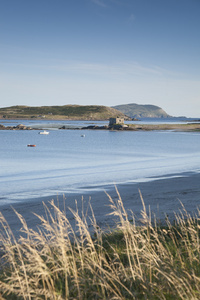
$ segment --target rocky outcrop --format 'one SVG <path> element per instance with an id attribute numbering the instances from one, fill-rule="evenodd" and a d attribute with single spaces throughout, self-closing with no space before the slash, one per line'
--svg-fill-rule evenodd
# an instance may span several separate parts
<path id="1" fill-rule="evenodd" d="M 18 130 L 30 130 L 31 128 L 24 125 L 22 124 L 20 124 L 15 127 L 14 128 Z"/>
<path id="2" fill-rule="evenodd" d="M 106 125 L 104 126 L 91 125 L 89 126 L 80 128 L 86 130 L 87 129 L 94 130 L 96 129 L 97 130 L 104 130 L 110 128 Z"/>
<path id="3" fill-rule="evenodd" d="M 5 126 L 1 124 L 0 125 L 0 130 L 32 130 L 32 128 L 24 125 L 22 124 L 20 124 L 16 126 Z"/>

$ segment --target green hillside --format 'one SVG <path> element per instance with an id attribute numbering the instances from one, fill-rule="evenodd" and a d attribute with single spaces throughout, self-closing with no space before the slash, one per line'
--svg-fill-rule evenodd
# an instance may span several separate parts
<path id="1" fill-rule="evenodd" d="M 163 109 L 157 106 L 151 105 L 140 105 L 133 103 L 129 104 L 121 105 L 113 106 L 113 107 L 126 115 L 132 118 L 140 118 L 144 117 L 157 118 L 166 118 L 170 117 Z"/>
<path id="2" fill-rule="evenodd" d="M 61 119 L 82 120 L 105 120 L 111 117 L 124 116 L 124 114 L 113 108 L 102 106 L 93 105 L 89 106 L 71 105 L 66 105 L 62 106 L 43 106 L 39 107 L 19 106 L 14 106 L 10 107 L 0 108 L 0 118 L 9 119 Z"/>

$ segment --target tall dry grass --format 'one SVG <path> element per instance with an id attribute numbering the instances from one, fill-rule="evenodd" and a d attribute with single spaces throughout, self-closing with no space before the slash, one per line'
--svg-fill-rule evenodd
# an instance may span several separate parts
<path id="1" fill-rule="evenodd" d="M 171 224 L 167 218 L 165 226 L 157 225 L 156 218 L 152 218 L 150 210 L 147 212 L 141 195 L 143 205 L 141 226 L 136 225 L 133 213 L 131 222 L 118 192 L 118 198 L 115 202 L 108 194 L 113 216 L 118 218 L 117 228 L 109 233 L 103 233 L 97 225 L 91 206 L 90 207 L 92 217 L 93 235 L 89 228 L 87 216 L 77 210 L 71 210 L 76 223 L 75 227 L 71 225 L 64 212 L 52 201 L 51 205 L 53 212 L 46 207 L 47 216 L 38 216 L 42 224 L 37 232 L 29 228 L 22 216 L 16 213 L 21 221 L 23 236 L 16 239 L 2 214 L 0 216 L 2 230 L 0 238 L 4 255 L 1 256 L 1 262 L 0 295 L 1 299 L 139 299 L 200 299 L 200 270 L 199 219 L 200 213 L 198 209 L 195 216 L 188 215 L 183 206 L 179 214 L 175 214 L 175 224 Z"/>

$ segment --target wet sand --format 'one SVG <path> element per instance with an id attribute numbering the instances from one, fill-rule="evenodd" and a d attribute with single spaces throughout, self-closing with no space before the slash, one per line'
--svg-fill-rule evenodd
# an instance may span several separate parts
<path id="1" fill-rule="evenodd" d="M 158 179 L 149 182 L 121 184 L 117 186 L 119 192 L 123 201 L 126 210 L 132 210 L 135 216 L 137 222 L 141 217 L 142 204 L 139 193 L 139 189 L 142 194 L 147 210 L 151 209 L 152 213 L 156 215 L 157 220 L 164 221 L 167 215 L 170 220 L 174 220 L 174 212 L 178 212 L 181 207 L 180 200 L 189 214 L 195 213 L 200 204 L 200 174 L 194 173 L 186 173 L 182 174 L 177 174 L 175 178 Z M 74 220 L 72 213 L 66 208 L 69 207 L 76 210 L 75 201 L 76 200 L 80 212 L 83 204 L 85 210 L 87 209 L 89 198 L 98 224 L 102 228 L 112 227 L 116 225 L 117 219 L 108 215 L 111 211 L 108 198 L 105 191 L 109 193 L 114 201 L 118 199 L 114 184 L 112 186 L 102 187 L 102 191 L 90 192 L 87 190 L 81 194 L 71 194 L 63 196 L 52 195 L 52 196 L 34 199 L 26 199 L 22 202 L 12 204 L 12 206 L 7 204 L 0 206 L 0 210 L 8 222 L 15 235 L 18 236 L 21 225 L 13 210 L 13 208 L 24 217 L 29 227 L 35 230 L 40 223 L 39 219 L 33 213 L 45 216 L 45 212 L 43 202 L 47 204 L 52 212 L 54 211 L 49 204 L 49 201 L 54 200 L 63 211 L 64 207 L 64 203 L 65 201 L 66 214 L 72 224 L 73 224 Z"/>

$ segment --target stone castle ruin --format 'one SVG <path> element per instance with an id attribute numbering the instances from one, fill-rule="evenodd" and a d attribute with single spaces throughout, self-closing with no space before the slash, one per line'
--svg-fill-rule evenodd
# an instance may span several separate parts
<path id="1" fill-rule="evenodd" d="M 119 124 L 120 125 L 124 125 L 124 118 L 120 117 L 115 117 L 117 118 L 110 118 L 109 121 L 109 126 L 118 125 Z"/>

